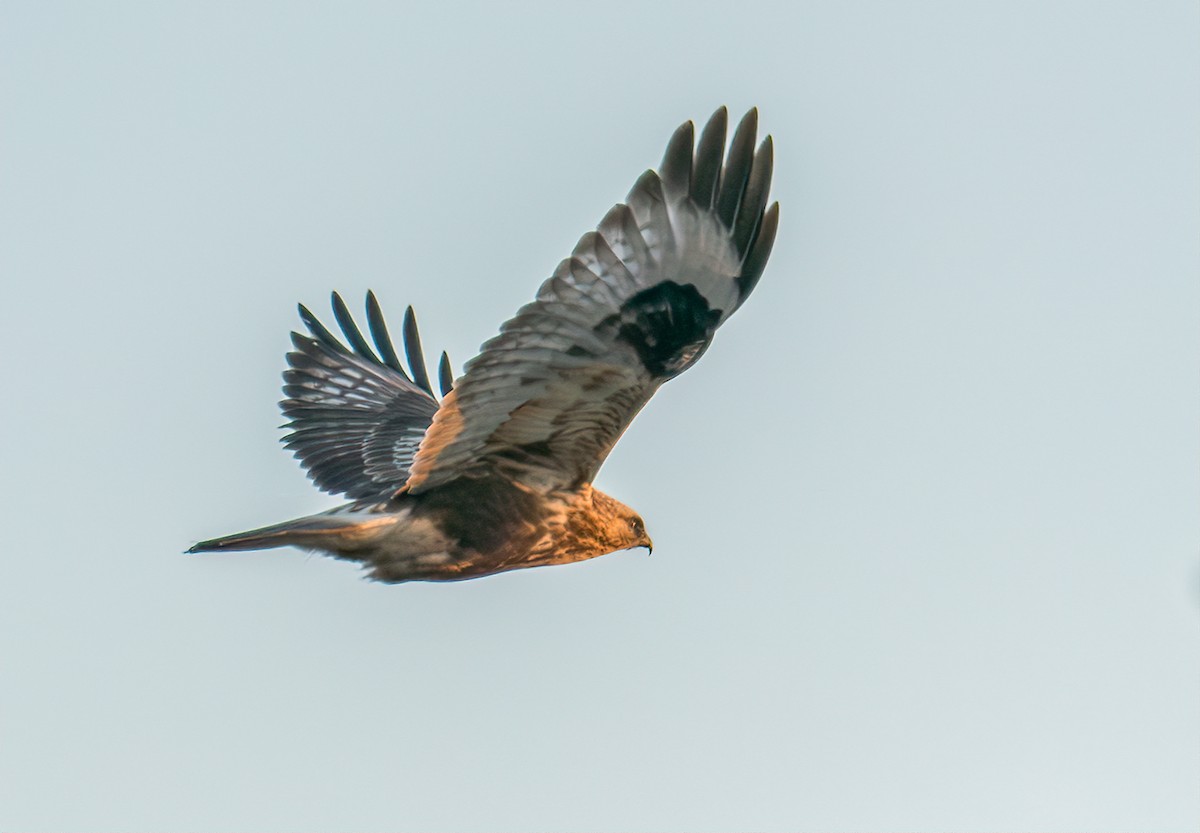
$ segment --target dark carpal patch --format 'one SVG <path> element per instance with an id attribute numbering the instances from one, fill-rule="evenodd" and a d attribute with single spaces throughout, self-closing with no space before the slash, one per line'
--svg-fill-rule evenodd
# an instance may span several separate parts
<path id="1" fill-rule="evenodd" d="M 694 286 L 665 281 L 635 295 L 623 304 L 619 313 L 605 319 L 596 329 L 614 332 L 616 338 L 632 346 L 649 372 L 658 377 L 670 378 L 680 373 L 697 360 L 707 347 L 720 320 L 721 311 L 711 309 L 705 299 Z"/>

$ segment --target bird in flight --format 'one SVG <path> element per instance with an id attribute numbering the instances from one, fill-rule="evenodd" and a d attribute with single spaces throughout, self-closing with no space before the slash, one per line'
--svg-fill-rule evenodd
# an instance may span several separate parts
<path id="1" fill-rule="evenodd" d="M 367 293 L 368 342 L 339 294 L 333 294 L 333 309 L 344 343 L 302 306 L 299 312 L 309 334 L 293 333 L 281 405 L 291 432 L 284 440 L 319 487 L 352 501 L 327 512 L 196 544 L 188 552 L 236 551 L 296 546 L 363 564 L 379 582 L 463 580 L 527 567 L 571 563 L 626 549 L 653 546 L 639 514 L 591 485 L 622 432 L 662 384 L 692 366 L 707 349 L 717 329 L 748 297 L 762 274 L 777 231 L 778 202 L 766 207 L 774 160 L 770 135 L 756 149 L 757 111 L 745 114 L 726 149 L 727 113 L 722 107 L 709 120 L 696 141 L 690 120 L 674 132 L 658 171 L 647 171 L 541 286 L 534 301 L 521 308 L 453 381 L 444 352 L 439 371 L 440 403 L 433 391 L 410 306 L 403 322 L 403 344 L 409 371 L 401 364 L 374 293 Z"/>

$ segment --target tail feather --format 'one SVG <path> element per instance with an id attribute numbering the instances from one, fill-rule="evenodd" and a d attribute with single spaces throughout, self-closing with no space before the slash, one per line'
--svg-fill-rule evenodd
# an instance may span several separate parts
<path id="1" fill-rule="evenodd" d="M 240 533 L 199 542 L 188 549 L 188 553 L 260 550 L 288 546 L 325 550 L 337 554 L 346 554 L 370 544 L 398 522 L 396 515 L 334 515 L 325 514 L 310 516 Z"/>

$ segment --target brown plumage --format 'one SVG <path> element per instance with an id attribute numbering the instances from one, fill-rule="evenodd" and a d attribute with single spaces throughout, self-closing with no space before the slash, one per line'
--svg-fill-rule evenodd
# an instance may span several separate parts
<path id="1" fill-rule="evenodd" d="M 773 163 L 770 136 L 755 151 L 756 110 L 742 118 L 725 155 L 726 113 L 723 107 L 711 118 L 695 145 L 693 125 L 688 121 L 672 136 L 659 171 L 642 174 L 624 203 L 615 206 L 541 287 L 535 300 L 516 313 L 452 383 L 447 356 L 440 363 L 441 402 L 434 396 L 411 307 L 404 318 L 403 339 L 407 371 L 399 360 L 374 293 L 367 295 L 368 341 L 339 295 L 333 294 L 333 313 L 346 342 L 333 335 L 302 305 L 299 311 L 310 335 L 294 333 L 281 406 L 293 431 L 284 439 L 321 489 L 346 495 L 352 502 L 325 513 L 197 544 L 190 553 L 296 546 L 363 563 L 379 581 L 458 580 L 527 567 L 569 563 L 651 543 L 638 513 L 590 485 L 617 439 L 662 383 L 687 369 L 703 354 L 720 324 L 739 307 L 757 283 L 770 252 L 778 221 L 778 203 L 766 208 Z"/>

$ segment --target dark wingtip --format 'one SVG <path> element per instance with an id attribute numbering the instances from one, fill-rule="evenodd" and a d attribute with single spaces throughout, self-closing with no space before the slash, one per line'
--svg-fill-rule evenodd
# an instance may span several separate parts
<path id="1" fill-rule="evenodd" d="M 733 238 L 738 252 L 744 257 L 752 246 L 761 224 L 769 193 L 773 171 L 773 139 L 769 134 L 761 143 L 752 160 L 748 182 L 739 205 L 733 227 Z"/>
<path id="2" fill-rule="evenodd" d="M 396 353 L 389 334 L 381 307 L 373 291 L 368 290 L 366 298 L 368 325 L 372 338 L 386 366 L 398 372 L 407 377 Z"/>
<path id="3" fill-rule="evenodd" d="M 443 351 L 439 363 L 439 385 L 443 398 L 453 389 L 453 379 L 451 365 L 447 352 Z"/>
<path id="4" fill-rule="evenodd" d="M 776 201 L 765 212 L 758 234 L 743 264 L 742 273 L 737 280 L 740 297 L 739 306 L 751 292 L 761 276 L 772 249 L 777 230 L 780 204 Z"/>
<path id="5" fill-rule="evenodd" d="M 376 363 L 381 363 L 359 329 L 342 297 L 336 291 L 331 293 L 331 304 L 338 324 L 354 352 L 360 356 Z"/>
<path id="6" fill-rule="evenodd" d="M 723 160 L 727 129 L 728 113 L 727 108 L 722 105 L 712 115 L 702 130 L 695 154 L 691 188 L 691 199 L 701 208 L 710 209 L 714 203 Z"/>
<path id="7" fill-rule="evenodd" d="M 311 329 L 312 325 L 315 323 L 319 324 L 314 314 L 302 303 L 298 303 L 297 308 L 298 314 L 304 324 Z"/>
<path id="8" fill-rule="evenodd" d="M 414 308 L 410 304 L 406 310 L 403 322 L 403 338 L 406 355 L 413 382 L 432 396 L 433 392 L 426 366 L 415 318 Z"/>
<path id="9" fill-rule="evenodd" d="M 298 304 L 298 309 L 301 320 L 315 339 L 330 348 L 342 352 L 347 352 L 346 347 L 324 327 L 312 312 L 304 304 Z"/>
<path id="10" fill-rule="evenodd" d="M 661 178 L 668 189 L 685 194 L 689 192 L 692 173 L 694 134 L 694 124 L 689 120 L 681 125 L 674 133 L 669 142 L 660 167 Z"/>
<path id="11" fill-rule="evenodd" d="M 726 226 L 732 227 L 737 213 L 738 206 L 746 189 L 751 172 L 758 115 L 757 108 L 751 108 L 743 117 L 735 130 L 729 150 L 716 204 L 718 216 Z"/>
<path id="12" fill-rule="evenodd" d="M 752 106 L 743 116 L 736 130 L 740 131 L 744 129 L 752 136 L 756 134 L 757 130 L 759 113 L 756 106 Z"/>

